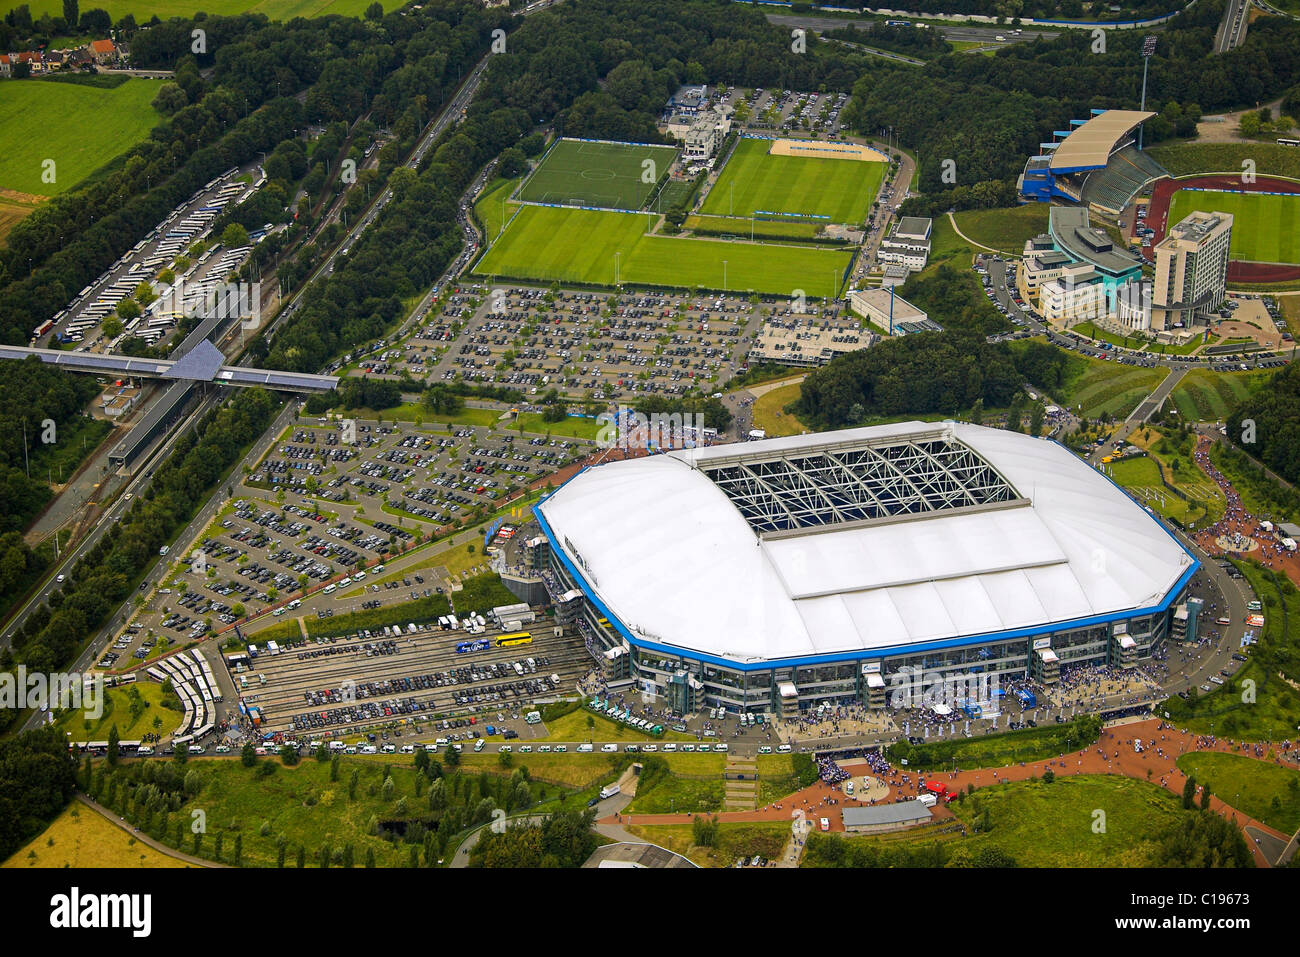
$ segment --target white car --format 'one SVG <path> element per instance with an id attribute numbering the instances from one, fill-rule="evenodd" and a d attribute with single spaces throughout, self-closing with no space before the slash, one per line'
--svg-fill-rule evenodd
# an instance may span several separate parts
<path id="1" fill-rule="evenodd" d="M 519 753 L 532 753 L 533 749 L 531 745 L 522 745 L 519 749 Z"/>

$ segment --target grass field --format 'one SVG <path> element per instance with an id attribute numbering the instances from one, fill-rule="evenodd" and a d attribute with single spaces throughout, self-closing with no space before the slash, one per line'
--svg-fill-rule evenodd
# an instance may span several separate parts
<path id="1" fill-rule="evenodd" d="M 1069 358 L 1066 384 L 1055 397 L 1082 417 L 1093 418 L 1107 412 L 1120 420 L 1126 416 L 1159 385 L 1168 371 L 1163 367 L 1150 368 L 1124 365 L 1111 361 L 1097 360 L 1074 355 Z"/>
<path id="2" fill-rule="evenodd" d="M 856 224 L 864 222 L 887 169 L 885 163 L 843 159 L 815 158 L 769 155 L 771 140 L 741 139 L 705 200 L 702 213 L 714 215 L 747 217 L 752 214 L 781 213 L 826 216 L 833 223 Z"/>
<path id="3" fill-rule="evenodd" d="M 955 213 L 954 217 L 960 230 L 973 241 L 1016 256 L 1021 255 L 1026 241 L 1047 231 L 1049 208 L 1047 204 L 1030 203 L 1023 206 L 1006 209 L 972 210 Z"/>
<path id="4" fill-rule="evenodd" d="M 702 848 L 694 843 L 693 824 L 672 825 L 628 826 L 628 830 L 650 842 L 682 855 L 702 867 L 732 867 L 740 857 L 750 858 L 759 855 L 770 860 L 778 858 L 792 836 L 792 826 L 782 822 L 768 823 L 719 822 L 715 846 Z"/>
<path id="5" fill-rule="evenodd" d="M 1057 778 L 1053 783 L 1023 782 L 979 788 L 974 797 L 948 805 L 966 827 L 969 838 L 931 825 L 915 834 L 911 832 L 885 837 L 828 838 L 819 834 L 810 837 L 806 865 L 817 866 L 823 859 L 818 846 L 824 841 L 844 840 L 851 846 L 872 845 L 920 853 L 937 842 L 943 845 L 948 867 L 966 867 L 981 849 L 993 848 L 1007 853 L 1019 867 L 1143 867 L 1154 863 L 1159 836 L 1177 822 L 1182 814 L 1179 798 L 1155 784 L 1114 776 L 1086 775 Z M 975 827 L 987 808 L 990 830 L 979 834 Z M 1104 811 L 1104 820 L 1095 812 Z"/>
<path id="6" fill-rule="evenodd" d="M 753 407 L 752 427 L 766 431 L 769 437 L 798 435 L 810 429 L 794 416 L 784 411 L 784 407 L 797 400 L 801 391 L 801 383 L 795 383 L 769 391 L 755 400 Z"/>
<path id="7" fill-rule="evenodd" d="M 158 82 L 142 79 L 131 79 L 111 90 L 77 84 L 34 80 L 0 83 L 0 136 L 6 147 L 0 154 L 0 188 L 46 197 L 68 191 L 93 172 L 143 139 L 162 117 L 150 104 L 159 89 Z M 44 182 L 42 176 L 52 159 L 54 182 Z"/>
<path id="8" fill-rule="evenodd" d="M 774 220 L 731 218 L 725 216 L 691 215 L 683 222 L 683 228 L 701 235 L 723 235 L 743 238 L 813 240 L 822 229 L 821 223 L 813 221 L 789 220 Z"/>
<path id="9" fill-rule="evenodd" d="M 1240 143 L 1209 143 L 1183 142 L 1153 147 L 1148 150 L 1149 154 L 1175 177 L 1201 173 L 1226 172 L 1241 174 L 1243 160 L 1250 158 L 1255 164 L 1258 175 L 1273 175 L 1300 179 L 1300 149 L 1262 142 Z"/>
<path id="10" fill-rule="evenodd" d="M 141 23 L 146 23 L 155 15 L 164 20 L 174 17 L 190 17 L 200 9 L 212 16 L 229 16 L 245 12 L 261 13 L 272 20 L 286 21 L 298 17 L 306 18 L 333 15 L 359 17 L 374 0 L 209 0 L 197 4 L 191 0 L 96 0 L 94 7 L 105 10 L 115 23 L 130 12 Z M 28 5 L 35 20 L 47 13 L 54 17 L 62 16 L 61 0 L 30 0 Z M 398 0 L 380 0 L 387 13 L 403 5 Z M 0 12 L 7 12 L 20 4 L 14 0 L 0 0 Z"/>
<path id="11" fill-rule="evenodd" d="M 1202 369 L 1195 369 L 1188 372 L 1175 388 L 1171 397 L 1180 415 L 1187 421 L 1218 421 L 1223 419 L 1232 409 L 1269 379 L 1273 373 L 1268 371 L 1237 373 L 1214 372 Z"/>
<path id="12" fill-rule="evenodd" d="M 523 279 L 566 281 L 608 286 L 614 285 L 617 259 L 619 281 L 626 283 L 736 291 L 752 291 L 790 295 L 796 288 L 817 299 L 837 292 L 851 257 L 849 252 L 824 248 L 731 243 L 702 239 L 646 235 L 646 221 L 638 214 L 527 206 L 515 217 L 510 226 L 473 270 L 480 276 L 506 276 Z"/>
<path id="13" fill-rule="evenodd" d="M 1175 224 L 1194 211 L 1230 213 L 1234 218 L 1231 238 L 1230 257 L 1235 261 L 1300 264 L 1300 232 L 1295 228 L 1300 219 L 1300 195 L 1285 196 L 1184 189 L 1173 194 L 1168 221 Z"/>
<path id="14" fill-rule="evenodd" d="M 516 179 L 497 179 L 489 184 L 475 204 L 475 211 L 483 227 L 489 242 L 500 234 L 503 224 L 503 210 L 506 219 L 516 207 L 511 204 L 502 202 L 514 191 L 520 180 Z"/>
<path id="15" fill-rule="evenodd" d="M 678 150 L 673 146 L 623 143 L 602 143 L 565 139 L 557 143 L 546 155 L 520 192 L 519 199 L 528 202 L 551 203 L 634 210 L 641 208 L 657 181 L 669 168 Z"/>
<path id="16" fill-rule="evenodd" d="M 1242 755 L 1202 752 L 1180 755 L 1176 764 L 1184 773 L 1195 777 L 1198 784 L 1208 785 L 1213 793 L 1234 807 L 1267 825 L 1288 834 L 1300 829 L 1300 772 Z"/>
<path id="17" fill-rule="evenodd" d="M 0 866 L 4 868 L 80 869 L 99 868 L 182 868 L 192 866 L 141 843 L 95 811 L 76 800 L 40 834 Z"/>
<path id="18" fill-rule="evenodd" d="M 61 730 L 69 733 L 74 741 L 108 740 L 110 728 L 116 724 L 120 740 L 139 740 L 147 733 L 169 734 L 179 726 L 182 716 L 181 712 L 169 710 L 161 705 L 162 686 L 152 682 L 141 682 L 133 685 L 106 690 L 102 716 L 98 720 L 85 719 L 81 711 L 68 711 L 58 717 L 56 724 Z M 139 699 L 146 705 L 134 719 L 130 709 L 133 691 L 138 693 Z M 154 717 L 161 718 L 162 723 L 158 728 L 154 727 Z"/>

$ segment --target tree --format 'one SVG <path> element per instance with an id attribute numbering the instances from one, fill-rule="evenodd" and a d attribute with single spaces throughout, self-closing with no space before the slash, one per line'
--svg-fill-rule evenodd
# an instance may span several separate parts
<path id="1" fill-rule="evenodd" d="M 383 5 L 379 2 L 374 2 L 366 8 L 364 15 L 367 20 L 374 21 L 378 21 L 382 19 L 384 14 Z"/>
<path id="2" fill-rule="evenodd" d="M 108 737 L 107 764 L 111 767 L 116 767 L 119 760 L 120 736 L 115 722 L 110 728 Z"/>
<path id="3" fill-rule="evenodd" d="M 522 150 L 512 147 L 502 151 L 498 165 L 498 173 L 505 178 L 513 178 L 522 174 L 526 169 L 526 159 Z"/>
<path id="4" fill-rule="evenodd" d="M 1183 792 L 1182 802 L 1184 809 L 1192 809 L 1195 805 L 1196 785 L 1195 778 L 1189 776 L 1186 781 Z"/>
<path id="5" fill-rule="evenodd" d="M 241 225 L 237 223 L 231 223 L 222 232 L 220 241 L 222 245 L 228 248 L 247 246 L 250 242 L 247 230 Z"/>
<path id="6" fill-rule="evenodd" d="M 1240 122 L 1240 131 L 1243 136 L 1250 137 L 1258 135 L 1261 131 L 1261 122 L 1258 113 L 1250 112 L 1242 116 Z"/>
<path id="7" fill-rule="evenodd" d="M 244 767 L 251 768 L 257 764 L 257 756 L 255 747 L 252 741 L 245 743 L 241 750 L 241 762 Z"/>
<path id="8" fill-rule="evenodd" d="M 152 102 L 153 107 L 165 116 L 171 116 L 187 106 L 189 101 L 186 93 L 179 85 L 173 82 L 167 82 L 162 85 Z"/>
<path id="9" fill-rule="evenodd" d="M 80 18 L 78 0 L 62 0 L 62 5 L 63 17 L 69 32 L 74 32 Z"/>

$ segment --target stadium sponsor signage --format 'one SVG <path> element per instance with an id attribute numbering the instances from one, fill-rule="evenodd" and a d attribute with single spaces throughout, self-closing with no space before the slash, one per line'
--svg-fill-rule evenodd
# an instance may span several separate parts
<path id="1" fill-rule="evenodd" d="M 1036 651 L 1044 649 L 1050 648 L 1050 637 L 1046 637 L 1042 638 L 1034 639 L 1032 646 L 1032 650 Z"/>

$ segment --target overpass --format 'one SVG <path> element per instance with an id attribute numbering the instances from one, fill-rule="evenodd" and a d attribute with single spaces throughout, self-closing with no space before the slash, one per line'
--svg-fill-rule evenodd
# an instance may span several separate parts
<path id="1" fill-rule="evenodd" d="M 24 359 L 33 355 L 45 362 L 70 371 L 124 377 L 142 377 L 194 382 L 206 382 L 237 387 L 260 387 L 274 390 L 299 393 L 319 393 L 332 391 L 337 388 L 338 378 L 333 376 L 279 371 L 227 365 L 221 352 L 208 341 L 202 340 L 179 359 L 151 359 L 127 356 L 4 345 L 0 346 L 0 359 Z"/>

